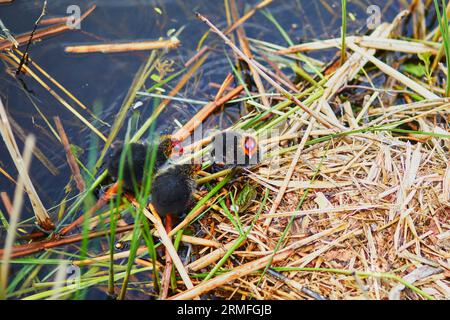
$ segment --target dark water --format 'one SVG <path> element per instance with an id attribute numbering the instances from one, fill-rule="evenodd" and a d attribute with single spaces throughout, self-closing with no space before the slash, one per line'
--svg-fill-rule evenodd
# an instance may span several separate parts
<path id="1" fill-rule="evenodd" d="M 135 74 L 140 66 L 148 57 L 149 52 L 137 52 L 113 54 L 68 54 L 63 51 L 67 45 L 166 38 L 169 30 L 185 28 L 179 36 L 181 47 L 166 54 L 166 60 L 171 61 L 174 72 L 180 70 L 188 59 L 194 55 L 199 41 L 208 28 L 196 18 L 194 12 L 199 11 L 223 30 L 226 26 L 224 2 L 220 0 L 193 0 L 183 1 L 171 0 L 149 1 L 140 0 L 56 1 L 50 0 L 47 17 L 64 16 L 69 5 L 77 4 L 84 13 L 94 2 L 98 7 L 81 25 L 81 30 L 68 31 L 32 44 L 29 53 L 31 58 L 92 110 L 95 104 L 100 108 L 99 117 L 104 121 L 112 124 Z M 69 183 L 70 175 L 63 148 L 50 132 L 48 127 L 31 103 L 30 97 L 52 123 L 52 117 L 58 115 L 61 119 L 71 143 L 86 151 L 79 158 L 85 163 L 92 136 L 90 131 L 32 78 L 25 75 L 20 76 L 19 81 L 9 74 L 5 63 L 0 63 L 0 96 L 10 115 L 27 134 L 36 134 L 38 147 L 60 172 L 53 176 L 35 157 L 30 174 L 45 207 L 50 208 L 60 203 L 66 193 L 65 186 Z M 295 43 L 313 39 L 336 37 L 340 35 L 340 1 L 276 0 L 265 8 L 273 15 Z M 210 82 L 220 83 L 231 70 L 225 51 L 233 59 L 231 52 L 225 48 L 215 35 L 210 35 L 206 43 L 214 46 L 214 52 L 177 97 L 207 101 L 214 97 L 216 90 L 210 86 Z M 17 0 L 13 4 L 0 6 L 0 18 L 14 35 L 30 31 L 41 11 L 43 1 Z M 375 3 L 381 7 L 381 21 L 391 21 L 400 9 L 395 1 L 349 1 L 348 10 L 356 18 L 348 20 L 348 34 L 352 33 L 364 26 L 367 18 L 366 8 Z M 247 36 L 284 46 L 286 42 L 277 29 L 260 11 L 244 24 Z M 194 113 L 198 106 L 173 101 L 158 119 L 158 131 L 168 130 L 175 125 L 174 118 L 181 122 Z M 17 173 L 4 144 L 0 141 L 0 167 L 16 179 Z M 0 191 L 6 191 L 12 199 L 14 185 L 0 173 Z M 241 15 L 260 1 L 236 0 Z M 143 104 L 141 124 L 150 113 L 153 103 L 150 99 Z M 108 127 L 97 123 L 97 127 L 106 135 L 110 132 Z M 22 215 L 30 218 L 31 210 L 28 203 Z M 179 80 L 174 80 L 165 87 L 167 93 Z M 89 114 L 72 105 L 88 119 L 92 120 Z M 321 54 L 314 54 L 314 58 L 330 58 Z M 215 121 L 220 117 L 216 114 L 211 121 Z M 24 144 L 18 138 L 20 148 Z M 5 211 L 0 203 L 0 210 Z"/>

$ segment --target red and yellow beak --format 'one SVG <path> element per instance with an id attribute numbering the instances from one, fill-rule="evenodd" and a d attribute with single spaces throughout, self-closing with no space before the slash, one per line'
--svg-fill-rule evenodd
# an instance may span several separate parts
<path id="1" fill-rule="evenodd" d="M 251 159 L 252 157 L 257 151 L 258 146 L 256 140 L 252 137 L 251 137 L 248 136 L 243 139 L 243 150 L 245 154 L 246 155 Z"/>
<path id="2" fill-rule="evenodd" d="M 182 146 L 181 145 L 181 141 L 179 140 L 171 140 L 172 146 L 172 152 L 178 154 L 178 155 L 182 155 L 184 152 L 184 150 Z"/>

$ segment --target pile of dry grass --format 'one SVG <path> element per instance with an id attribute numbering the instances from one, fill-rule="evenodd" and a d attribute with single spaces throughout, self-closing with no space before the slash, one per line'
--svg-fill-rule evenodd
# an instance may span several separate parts
<path id="1" fill-rule="evenodd" d="M 191 298 L 211 290 L 217 295 L 228 298 L 283 299 L 323 298 L 338 299 L 446 299 L 450 297 L 449 277 L 450 197 L 450 178 L 448 121 L 450 106 L 448 99 L 438 97 L 439 88 L 424 86 L 375 58 L 376 46 L 359 47 L 350 37 L 347 44 L 354 52 L 344 65 L 340 66 L 326 82 L 321 97 L 310 106 L 313 114 L 303 108 L 275 128 L 284 133 L 278 139 L 297 137 L 293 146 L 272 152 L 262 165 L 247 174 L 259 186 L 258 190 L 271 190 L 266 203 L 263 191 L 256 202 L 264 203 L 262 210 L 257 203 L 240 218 L 243 230 L 251 229 L 243 243 L 224 264 L 228 272 L 174 297 L 180 299 Z M 370 76 L 359 74 L 369 61 L 390 78 L 386 83 L 398 84 L 423 96 L 426 100 L 391 106 L 381 99 L 380 92 L 397 95 L 394 85 L 390 88 L 365 87 L 366 100 L 361 104 L 340 101 L 337 93 L 349 90 L 347 84 L 353 80 L 353 85 L 371 81 Z M 223 257 L 239 239 L 239 233 L 222 210 L 222 215 L 214 214 L 200 221 L 204 230 L 214 230 L 208 234 L 224 246 L 188 266 L 191 270 L 198 271 Z M 368 39 L 379 40 L 396 35 L 392 33 L 407 13 L 403 12 L 392 23 L 380 25 Z M 337 118 L 329 105 L 341 105 L 344 115 Z M 317 139 L 328 135 L 328 139 L 305 148 L 307 139 Z M 415 130 L 400 130 L 401 124 L 416 124 Z M 393 42 L 390 51 L 400 50 L 404 44 Z M 296 105 L 292 103 L 277 111 L 287 112 Z M 280 53 L 299 52 L 298 48 L 293 47 Z M 423 47 L 408 48 L 420 54 Z M 257 212 L 262 212 L 255 224 L 253 218 Z M 278 154 L 277 165 L 273 168 L 274 156 Z M 230 44 L 233 50 L 239 55 L 239 51 Z M 352 110 L 361 109 L 358 115 Z M 363 117 L 370 119 L 361 123 Z"/>
<path id="2" fill-rule="evenodd" d="M 384 132 L 380 132 L 356 139 L 332 141 L 331 145 L 304 151 L 300 160 L 296 165 L 285 196 L 277 211 L 272 214 L 262 214 L 256 225 L 249 235 L 246 244 L 234 253 L 236 259 L 229 261 L 227 268 L 232 269 L 240 264 L 254 263 L 254 259 L 266 255 L 274 249 L 291 217 L 295 216 L 294 222 L 280 248 L 279 252 L 293 249 L 283 261 L 275 265 L 279 267 L 300 268 L 283 274 L 289 281 L 278 278 L 270 273 L 265 276 L 261 285 L 257 286 L 260 276 L 251 274 L 219 289 L 227 296 L 238 294 L 264 299 L 309 298 L 301 288 L 307 288 L 331 299 L 354 299 L 359 298 L 382 299 L 394 294 L 398 284 L 391 276 L 403 277 L 412 284 L 436 299 L 448 298 L 449 244 L 449 202 L 450 168 L 447 157 L 431 146 L 414 145 Z M 269 212 L 293 155 L 291 151 L 283 156 L 287 163 L 269 174 L 264 166 L 251 176 L 272 191 L 263 212 Z M 237 236 L 233 226 L 222 217 L 218 217 L 215 236 L 224 245 L 234 240 Z M 321 161 L 320 172 L 300 210 L 295 209 L 305 191 L 305 181 L 309 181 Z M 403 292 L 402 298 L 416 299 L 425 295 L 408 290 Z M 263 226 L 265 218 L 275 219 L 267 232 Z M 241 221 L 251 221 L 250 214 L 243 217 Z M 205 228 L 214 223 L 209 220 L 204 222 Z M 339 271 L 349 271 L 354 274 L 340 274 Z"/>

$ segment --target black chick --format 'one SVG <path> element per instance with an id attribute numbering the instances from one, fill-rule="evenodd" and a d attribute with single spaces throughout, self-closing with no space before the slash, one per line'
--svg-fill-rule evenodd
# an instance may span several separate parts
<path id="1" fill-rule="evenodd" d="M 213 165 L 227 168 L 246 167 L 250 167 L 258 164 L 260 160 L 260 152 L 256 138 L 245 132 L 230 130 L 229 131 L 221 132 L 215 135 L 212 140 L 211 158 Z"/>
<path id="2" fill-rule="evenodd" d="M 147 142 L 136 142 L 128 144 L 127 154 L 125 154 L 122 177 L 124 190 L 130 192 L 135 191 L 134 186 L 140 186 L 146 179 L 150 169 L 145 167 L 147 155 L 149 164 L 155 147 L 157 147 L 153 172 L 157 172 L 168 160 L 175 146 L 179 143 L 177 140 L 173 140 L 170 136 L 163 136 L 158 145 L 146 143 Z M 119 142 L 114 145 L 112 153 L 107 161 L 107 165 L 109 177 L 112 182 L 116 182 L 118 180 L 121 156 L 125 149 L 125 145 L 123 142 Z"/>
<path id="3" fill-rule="evenodd" d="M 151 202 L 161 217 L 172 216 L 180 216 L 184 214 L 192 199 L 192 195 L 196 185 L 195 181 L 193 177 L 196 172 L 200 170 L 200 166 L 191 164 L 180 164 L 176 165 L 173 165 L 161 170 L 154 178 L 152 183 L 151 198 Z"/>

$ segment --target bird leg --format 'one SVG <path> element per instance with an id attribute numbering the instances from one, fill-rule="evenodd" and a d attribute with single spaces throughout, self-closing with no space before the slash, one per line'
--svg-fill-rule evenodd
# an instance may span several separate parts
<path id="1" fill-rule="evenodd" d="M 161 281 L 161 294 L 160 299 L 162 300 L 167 298 L 169 289 L 173 263 L 167 248 L 165 250 L 165 262 L 166 262 L 163 274 Z M 168 234 L 171 232 L 172 228 L 172 218 L 170 214 L 167 214 L 166 217 L 165 229 Z"/>

